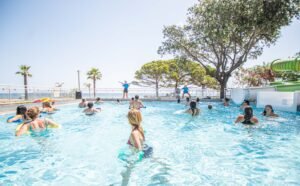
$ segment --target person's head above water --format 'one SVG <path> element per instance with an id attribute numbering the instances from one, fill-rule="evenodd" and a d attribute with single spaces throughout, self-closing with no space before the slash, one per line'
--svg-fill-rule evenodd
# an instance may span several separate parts
<path id="1" fill-rule="evenodd" d="M 50 108 L 51 108 L 51 106 L 50 102 L 44 102 L 43 105 L 43 107 Z"/>
<path id="2" fill-rule="evenodd" d="M 139 96 L 137 95 L 135 95 L 135 100 L 139 100 Z"/>
<path id="3" fill-rule="evenodd" d="M 97 96 L 96 101 L 100 101 L 101 99 L 102 98 L 98 97 Z"/>
<path id="4" fill-rule="evenodd" d="M 136 126 L 140 126 L 142 121 L 142 116 L 140 111 L 136 109 L 131 109 L 128 113 L 128 120 L 131 125 L 135 127 Z"/>
<path id="5" fill-rule="evenodd" d="M 274 114 L 274 110 L 272 106 L 273 105 L 266 105 L 264 110 L 263 113 L 264 116 L 269 115 L 270 115 Z"/>
<path id="6" fill-rule="evenodd" d="M 208 105 L 208 109 L 211 110 L 213 108 L 212 105 Z"/>
<path id="7" fill-rule="evenodd" d="M 180 103 L 181 101 L 179 97 L 177 100 L 177 103 Z"/>
<path id="8" fill-rule="evenodd" d="M 243 100 L 245 101 L 241 104 L 244 106 L 249 106 L 250 104 L 249 100 Z"/>
<path id="9" fill-rule="evenodd" d="M 195 111 L 197 108 L 197 102 L 195 101 L 191 101 L 190 104 L 190 108 L 192 112 L 192 116 L 194 116 L 196 114 Z"/>
<path id="10" fill-rule="evenodd" d="M 229 102 L 231 100 L 228 98 L 223 99 L 226 101 L 224 102 Z"/>
<path id="11" fill-rule="evenodd" d="M 116 100 L 119 104 L 120 100 L 119 99 Z"/>
<path id="12" fill-rule="evenodd" d="M 197 104 L 198 103 L 200 102 L 200 98 L 198 96 L 196 99 Z"/>
<path id="13" fill-rule="evenodd" d="M 188 97 L 186 97 L 186 102 L 189 102 L 190 100 L 190 98 Z"/>
<path id="14" fill-rule="evenodd" d="M 87 100 L 83 99 L 82 98 L 82 102 L 85 102 Z"/>
<path id="15" fill-rule="evenodd" d="M 94 107 L 92 106 L 95 105 L 91 102 L 90 101 L 87 105 L 89 109 L 90 107 L 90 109 Z"/>
<path id="16" fill-rule="evenodd" d="M 38 117 L 40 113 L 39 108 L 37 107 L 33 107 L 29 109 L 28 108 L 27 114 L 29 118 L 33 120 L 37 118 L 38 118 Z"/>
<path id="17" fill-rule="evenodd" d="M 16 109 L 16 115 L 25 115 L 27 110 L 26 106 L 22 105 L 19 105 Z"/>
<path id="18" fill-rule="evenodd" d="M 134 97 L 132 97 L 131 100 L 134 101 Z"/>
<path id="19" fill-rule="evenodd" d="M 244 110 L 244 118 L 247 122 L 248 121 L 253 117 L 253 111 L 252 107 L 246 107 Z"/>

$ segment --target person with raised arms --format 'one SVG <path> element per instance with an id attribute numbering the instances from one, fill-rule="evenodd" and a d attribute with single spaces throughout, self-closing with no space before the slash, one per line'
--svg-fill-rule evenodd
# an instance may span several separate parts
<path id="1" fill-rule="evenodd" d="M 126 79 L 124 82 L 119 82 L 122 84 L 123 88 L 123 99 L 128 98 L 128 90 L 131 83 L 127 83 Z"/>

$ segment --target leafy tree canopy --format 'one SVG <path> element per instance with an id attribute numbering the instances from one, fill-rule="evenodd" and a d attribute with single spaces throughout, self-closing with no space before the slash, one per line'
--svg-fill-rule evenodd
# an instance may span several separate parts
<path id="1" fill-rule="evenodd" d="M 299 16 L 299 4 L 300 0 L 224 0 L 202 0 L 188 10 L 188 16 L 185 26 L 179 26 L 173 25 L 165 27 L 163 31 L 164 37 L 164 41 L 158 51 L 161 54 L 169 53 L 195 61 L 201 64 L 208 73 L 209 70 L 208 65 L 212 66 L 216 69 L 213 75 L 221 85 L 221 98 L 225 95 L 224 90 L 233 71 L 237 69 L 248 60 L 246 59 L 255 58 L 261 54 L 264 47 L 273 44 L 279 37 L 282 26 L 288 25 L 294 17 Z"/>

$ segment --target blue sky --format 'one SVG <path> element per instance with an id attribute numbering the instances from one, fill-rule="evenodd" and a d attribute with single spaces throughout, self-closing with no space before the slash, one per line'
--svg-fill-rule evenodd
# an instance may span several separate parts
<path id="1" fill-rule="evenodd" d="M 23 84 L 23 79 L 15 74 L 19 65 L 24 64 L 32 66 L 31 72 L 33 76 L 29 81 L 30 85 L 41 86 L 52 86 L 57 82 L 65 82 L 64 87 L 77 87 L 77 70 L 81 70 L 81 83 L 87 82 L 85 74 L 92 66 L 100 69 L 103 75 L 102 80 L 97 83 L 97 87 L 120 87 L 118 81 L 133 80 L 135 71 L 145 63 L 153 60 L 160 59 L 161 56 L 157 54 L 157 50 L 162 40 L 162 30 L 164 25 L 178 24 L 183 23 L 186 17 L 187 8 L 193 5 L 197 0 L 153 0 L 149 1 L 133 0 L 114 1 L 100 0 L 51 0 L 46 1 L 32 0 L 13 0 L 1 0 L 0 5 L 0 84 Z M 299 41 L 300 25 L 299 21 L 294 21 L 291 25 L 282 29 L 282 35 L 275 46 L 266 49 L 262 56 L 254 61 L 249 61 L 245 66 L 250 66 L 278 58 L 286 58 L 293 55 L 300 50 Z"/>

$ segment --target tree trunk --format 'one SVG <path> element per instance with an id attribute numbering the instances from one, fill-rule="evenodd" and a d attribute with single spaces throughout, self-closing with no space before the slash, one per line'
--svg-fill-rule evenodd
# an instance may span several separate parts
<path id="1" fill-rule="evenodd" d="M 25 96 L 25 100 L 28 100 L 28 89 L 27 84 L 28 84 L 27 80 L 27 76 L 25 73 L 24 78 L 24 86 Z"/>
<path id="2" fill-rule="evenodd" d="M 220 99 L 224 99 L 226 95 L 227 82 L 228 82 L 229 77 L 224 77 L 223 79 L 219 80 L 218 81 L 220 85 Z"/>
<path id="3" fill-rule="evenodd" d="M 93 79 L 93 87 L 94 95 L 94 99 L 96 96 L 96 79 Z"/>
<path id="4" fill-rule="evenodd" d="M 88 87 L 89 91 L 89 99 L 91 96 L 91 89 L 90 91 L 91 87 L 90 86 Z"/>
<path id="5" fill-rule="evenodd" d="M 158 80 L 156 80 L 156 96 L 158 99 L 159 95 L 159 91 Z"/>

